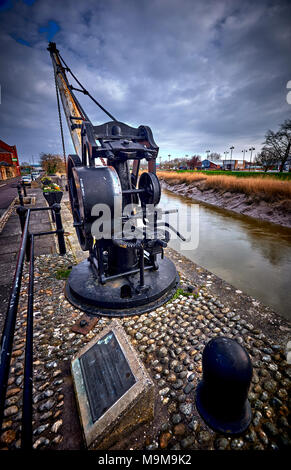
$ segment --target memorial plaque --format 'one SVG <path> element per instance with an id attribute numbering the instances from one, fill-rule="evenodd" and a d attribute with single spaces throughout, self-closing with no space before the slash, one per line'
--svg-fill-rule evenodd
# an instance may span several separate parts
<path id="1" fill-rule="evenodd" d="M 72 374 L 83 433 L 87 449 L 107 449 L 122 438 L 127 438 L 133 430 L 144 423 L 151 421 L 154 417 L 155 387 L 144 366 L 119 321 L 114 319 L 91 341 L 76 355 L 71 364 Z"/>
<path id="2" fill-rule="evenodd" d="M 80 362 L 93 423 L 101 416 L 134 385 L 136 381 L 134 376 L 126 359 L 114 332 L 111 331 L 103 337 L 80 358 Z"/>

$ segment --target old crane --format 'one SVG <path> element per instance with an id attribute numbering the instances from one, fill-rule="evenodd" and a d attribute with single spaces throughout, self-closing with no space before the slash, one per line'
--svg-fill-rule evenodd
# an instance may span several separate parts
<path id="1" fill-rule="evenodd" d="M 89 94 L 64 61 L 54 43 L 49 43 L 48 49 L 53 63 L 58 100 L 60 96 L 69 129 L 76 153 L 67 157 L 67 176 L 71 209 L 77 235 L 82 250 L 90 252 L 88 258 L 73 268 L 66 284 L 66 296 L 71 303 L 91 315 L 124 316 L 140 314 L 158 307 L 170 299 L 175 291 L 179 280 L 174 264 L 162 254 L 169 240 L 169 229 L 174 229 L 166 222 L 161 222 L 163 211 L 157 207 L 160 200 L 161 192 L 160 183 L 156 174 L 156 160 L 159 149 L 155 142 L 150 128 L 142 125 L 137 128 L 132 127 L 116 119 Z M 88 96 L 110 117 L 110 121 L 94 127 L 76 97 L 74 91 L 81 92 Z M 141 160 L 147 161 L 148 171 L 139 175 Z M 78 84 L 79 88 L 70 85 L 68 79 L 69 72 Z M 105 237 L 105 225 L 108 229 Z"/>

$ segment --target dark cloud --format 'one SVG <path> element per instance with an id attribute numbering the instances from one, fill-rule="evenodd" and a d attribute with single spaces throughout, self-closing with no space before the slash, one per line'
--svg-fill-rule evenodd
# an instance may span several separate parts
<path id="1" fill-rule="evenodd" d="M 291 6 L 289 1 L 253 1 L 175 0 L 89 0 L 85 2 L 32 0 L 14 2 L 10 1 L 2 2 L 0 14 L 1 64 L 0 80 L 2 93 L 0 109 L 1 138 L 18 146 L 19 153 L 24 160 L 43 151 L 60 152 L 61 148 L 52 67 L 46 47 L 48 38 L 55 40 L 67 63 L 96 98 L 117 118 L 134 126 L 145 124 L 151 126 L 162 156 L 204 153 L 206 149 L 222 152 L 234 145 L 234 153 L 241 155 L 242 148 L 253 146 L 259 149 L 267 129 L 274 129 L 290 115 L 290 106 L 286 102 L 287 83 L 290 79 Z M 88 100 L 81 96 L 80 100 L 94 124 L 104 122 L 108 119 Z M 67 152 L 73 151 L 70 136 L 66 131 Z"/>

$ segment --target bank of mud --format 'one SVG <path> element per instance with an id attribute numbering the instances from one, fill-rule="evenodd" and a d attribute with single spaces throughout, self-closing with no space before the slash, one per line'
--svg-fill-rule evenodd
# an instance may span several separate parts
<path id="1" fill-rule="evenodd" d="M 194 200 L 229 210 L 261 220 L 281 225 L 285 227 L 291 228 L 291 201 L 285 200 L 274 202 L 267 202 L 256 196 L 251 196 L 241 193 L 226 191 L 215 189 L 206 189 L 204 181 L 197 181 L 190 184 L 185 183 L 179 184 L 170 184 L 162 179 L 162 187 L 176 194 L 190 198 Z"/>

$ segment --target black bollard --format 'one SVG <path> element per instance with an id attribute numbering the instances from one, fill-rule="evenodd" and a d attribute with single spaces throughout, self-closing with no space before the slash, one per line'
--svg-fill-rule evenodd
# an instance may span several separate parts
<path id="1" fill-rule="evenodd" d="M 19 200 L 20 205 L 23 206 L 24 206 L 24 204 L 23 197 L 21 191 L 21 187 L 19 183 L 17 186 L 17 188 Z"/>
<path id="2" fill-rule="evenodd" d="M 22 185 L 24 196 L 27 197 L 27 194 L 25 184 L 23 180 L 21 183 Z"/>
<path id="3" fill-rule="evenodd" d="M 61 208 L 60 204 L 56 203 L 52 205 L 52 206 L 55 216 L 55 220 L 57 233 L 59 249 L 60 256 L 66 254 L 66 249 L 64 235 L 64 230 L 62 225 L 61 214 L 60 215 Z"/>
<path id="4" fill-rule="evenodd" d="M 250 405 L 248 399 L 248 392 L 252 377 L 252 366 L 250 358 L 245 349 L 238 343 L 234 340 L 226 337 L 218 337 L 211 340 L 206 346 L 203 352 L 202 361 L 203 376 L 202 380 L 198 385 L 196 393 L 196 406 L 199 413 L 204 420 L 213 430 L 227 434 L 239 434 L 245 431 L 248 427 L 251 421 L 252 415 Z"/>

